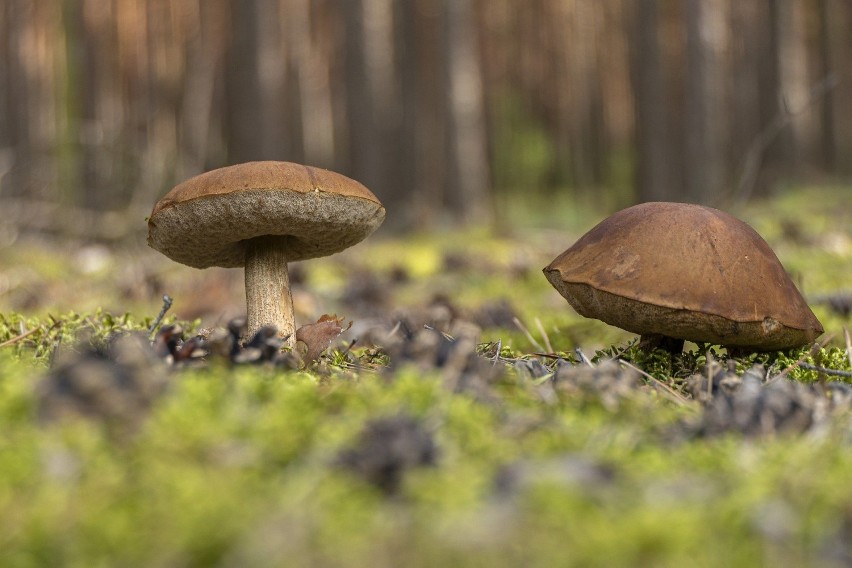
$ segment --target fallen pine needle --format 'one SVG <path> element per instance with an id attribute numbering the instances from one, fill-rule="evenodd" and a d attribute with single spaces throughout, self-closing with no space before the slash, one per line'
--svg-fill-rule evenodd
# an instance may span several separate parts
<path id="1" fill-rule="evenodd" d="M 0 348 L 12 345 L 28 337 L 40 329 L 36 327 L 4 342 L 0 344 Z"/>
<path id="2" fill-rule="evenodd" d="M 524 324 L 517 317 L 513 317 L 513 321 L 519 329 L 525 336 L 530 343 L 539 351 L 545 351 L 545 348 L 539 344 L 531 334 Z"/>
<path id="3" fill-rule="evenodd" d="M 654 385 L 662 389 L 661 392 L 674 402 L 682 406 L 688 405 L 688 400 L 661 381 L 648 373 L 626 361 L 618 359 L 619 363 L 635 370 L 652 381 Z"/>
<path id="4" fill-rule="evenodd" d="M 554 351 L 548 335 L 545 330 L 539 318 L 535 316 L 535 321 L 536 325 L 542 336 L 546 347 L 548 352 L 553 353 Z"/>

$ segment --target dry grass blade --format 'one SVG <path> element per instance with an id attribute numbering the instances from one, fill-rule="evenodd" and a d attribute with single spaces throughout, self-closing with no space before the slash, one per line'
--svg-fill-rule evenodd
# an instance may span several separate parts
<path id="1" fill-rule="evenodd" d="M 708 382 L 707 387 L 707 395 L 709 399 L 712 399 L 713 379 L 714 372 L 713 367 L 715 364 L 715 360 L 709 351 L 706 352 L 707 370 L 707 378 Z"/>
<path id="2" fill-rule="evenodd" d="M 40 329 L 37 327 L 23 333 L 0 344 L 0 348 L 13 345 L 28 337 Z"/>
<path id="3" fill-rule="evenodd" d="M 616 360 L 621 364 L 631 368 L 650 380 L 651 380 L 654 385 L 659 388 L 662 393 L 668 398 L 679 405 L 684 406 L 688 406 L 688 400 L 664 383 L 643 370 L 628 362 L 621 359 Z"/>
<path id="4" fill-rule="evenodd" d="M 594 365 L 588 357 L 584 353 L 578 346 L 575 350 L 575 353 L 580 361 L 584 364 L 589 367 L 594 367 Z"/>
<path id="5" fill-rule="evenodd" d="M 539 351 L 545 351 L 545 348 L 537 342 L 523 323 L 517 317 L 513 317 L 513 321 L 518 328 L 525 336 L 530 343 Z"/>
<path id="6" fill-rule="evenodd" d="M 553 353 L 554 351 L 548 335 L 545 330 L 542 324 L 540 319 L 536 316 L 535 321 L 537 327 L 543 338 L 546 347 L 548 352 Z"/>

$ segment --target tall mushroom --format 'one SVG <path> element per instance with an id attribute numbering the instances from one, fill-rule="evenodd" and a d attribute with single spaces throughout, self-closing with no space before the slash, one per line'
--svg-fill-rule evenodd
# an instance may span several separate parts
<path id="1" fill-rule="evenodd" d="M 598 224 L 544 269 L 545 276 L 578 313 L 642 335 L 646 339 L 680 350 L 684 339 L 764 351 L 786 349 L 807 344 L 823 333 L 823 329 L 768 244 L 747 224 L 720 210 L 689 204 L 657 202 L 637 205 L 616 213 Z"/>
<path id="2" fill-rule="evenodd" d="M 375 230 L 384 221 L 385 209 L 373 193 L 356 181 L 330 171 L 287 162 L 262 161 L 240 164 L 211 171 L 192 178 L 176 186 L 155 205 L 148 221 L 148 244 L 173 260 L 195 268 L 220 267 L 244 267 L 249 337 L 263 326 L 274 325 L 292 348 L 295 343 L 295 325 L 287 266 L 288 262 L 326 256 L 343 250 L 359 242 Z"/>

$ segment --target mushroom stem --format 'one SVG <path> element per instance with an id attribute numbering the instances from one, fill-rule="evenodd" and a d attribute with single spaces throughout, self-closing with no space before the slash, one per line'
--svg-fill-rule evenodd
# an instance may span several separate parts
<path id="1" fill-rule="evenodd" d="M 655 349 L 661 349 L 666 351 L 673 355 L 682 353 L 684 346 L 684 340 L 663 335 L 655 334 L 642 334 L 640 338 L 639 348 L 648 351 Z"/>
<path id="2" fill-rule="evenodd" d="M 286 345 L 292 348 L 295 344 L 295 324 L 292 297 L 290 290 L 286 251 L 286 239 L 279 237 L 259 237 L 246 241 L 245 276 L 245 283 L 247 307 L 247 337 L 251 339 L 263 326 L 273 326 L 277 328 L 279 337 L 287 337 Z"/>

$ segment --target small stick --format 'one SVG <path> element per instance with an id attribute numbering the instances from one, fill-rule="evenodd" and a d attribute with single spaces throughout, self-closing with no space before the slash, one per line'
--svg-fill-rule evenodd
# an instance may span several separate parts
<path id="1" fill-rule="evenodd" d="M 515 324 L 522 332 L 534 347 L 539 351 L 543 351 L 546 349 L 540 345 L 530 333 L 529 331 L 517 317 L 513 317 L 513 321 Z"/>
<path id="2" fill-rule="evenodd" d="M 500 355 L 502 350 L 502 340 L 501 338 L 497 340 L 495 351 L 495 355 L 493 361 L 493 365 L 497 366 L 496 365 L 500 359 Z"/>
<path id="3" fill-rule="evenodd" d="M 852 378 L 852 372 L 848 371 L 832 369 L 822 367 L 802 362 L 798 365 L 803 369 L 815 371 L 828 375 L 837 376 L 848 378 Z"/>
<path id="4" fill-rule="evenodd" d="M 28 337 L 40 329 L 36 327 L 4 342 L 0 344 L 0 348 L 12 345 Z"/>
<path id="5" fill-rule="evenodd" d="M 846 347 L 847 356 L 852 369 L 852 340 L 850 340 L 850 334 L 848 328 L 844 326 L 844 332 Z"/>
<path id="6" fill-rule="evenodd" d="M 533 352 L 532 355 L 538 356 L 546 358 L 555 360 L 562 359 L 562 357 L 561 356 L 554 353 L 537 352 Z"/>
<path id="7" fill-rule="evenodd" d="M 393 328 L 386 334 L 385 341 L 387 341 L 394 337 L 399 330 L 400 330 L 402 325 L 402 321 L 398 320 L 395 324 Z"/>
<path id="8" fill-rule="evenodd" d="M 359 338 L 355 338 L 351 340 L 351 341 L 347 346 L 342 352 L 344 356 L 349 354 L 351 350 L 356 344 Z"/>
<path id="9" fill-rule="evenodd" d="M 769 379 L 764 385 L 772 384 L 785 376 L 792 370 L 802 365 L 807 357 L 815 354 L 826 345 L 834 338 L 835 334 L 831 334 L 820 343 L 815 343 L 811 349 L 800 357 L 794 364 L 786 368 L 775 376 Z"/>
<path id="10" fill-rule="evenodd" d="M 535 316 L 535 322 L 542 336 L 548 351 L 548 352 L 553 353 L 554 351 L 552 345 L 546 332 L 539 318 Z"/>
<path id="11" fill-rule="evenodd" d="M 167 294 L 163 296 L 163 305 L 158 315 L 150 327 L 148 331 L 149 337 L 153 335 L 155 331 L 162 321 L 166 313 L 170 308 L 174 300 Z"/>
<path id="12" fill-rule="evenodd" d="M 688 401 L 681 395 L 672 389 L 667 385 L 658 379 L 628 362 L 618 358 L 618 362 L 635 370 L 653 382 L 655 386 L 662 388 L 662 392 L 671 400 L 682 406 L 688 405 Z"/>
<path id="13" fill-rule="evenodd" d="M 575 353 L 582 363 L 590 367 L 594 367 L 594 365 L 591 361 L 582 351 L 579 347 L 575 349 Z"/>
<path id="14" fill-rule="evenodd" d="M 706 353 L 707 367 L 707 375 L 708 381 L 707 394 L 709 399 L 712 399 L 713 377 L 713 365 L 716 363 L 708 349 Z"/>

